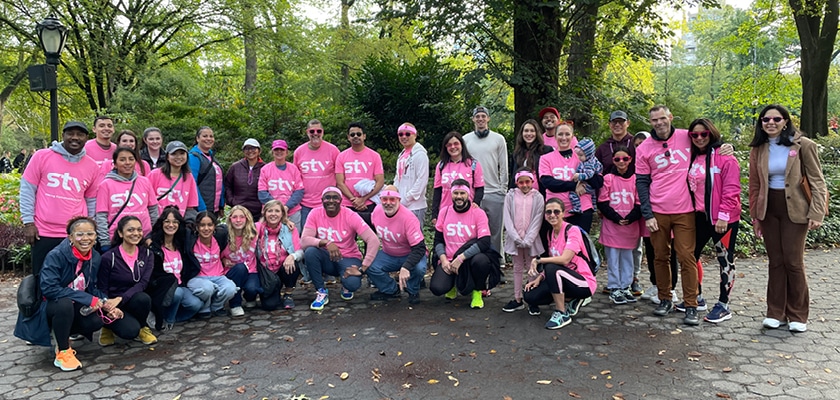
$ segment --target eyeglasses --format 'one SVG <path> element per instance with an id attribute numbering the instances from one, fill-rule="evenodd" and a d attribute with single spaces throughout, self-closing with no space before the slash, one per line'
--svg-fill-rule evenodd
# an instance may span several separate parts
<path id="1" fill-rule="evenodd" d="M 446 144 L 446 148 L 460 147 L 461 146 L 460 142 L 451 142 L 453 143 L 448 143 Z"/>
<path id="2" fill-rule="evenodd" d="M 709 136 L 710 135 L 710 131 L 702 131 L 700 132 L 690 132 L 689 135 L 692 139 L 697 139 L 698 137 L 703 138 L 705 138 Z"/>
<path id="3" fill-rule="evenodd" d="M 761 120 L 764 123 L 769 123 L 772 119 L 772 121 L 777 123 L 782 121 L 785 118 L 781 117 L 777 117 L 762 117 Z"/>
<path id="4" fill-rule="evenodd" d="M 249 146 L 248 146 L 243 149 L 246 152 L 258 151 L 259 149 L 260 148 Z"/>
<path id="5" fill-rule="evenodd" d="M 545 214 L 546 216 L 555 215 L 560 215 L 564 212 L 561 210 L 554 209 L 552 210 L 545 210 Z"/>
<path id="6" fill-rule="evenodd" d="M 309 129 L 308 132 L 310 134 L 323 134 L 323 129 Z"/>
<path id="7" fill-rule="evenodd" d="M 626 156 L 622 157 L 615 157 L 613 158 L 613 162 L 620 162 L 620 161 L 624 162 L 628 162 L 632 159 L 630 158 L 632 157 Z"/>
<path id="8" fill-rule="evenodd" d="M 364 135 L 364 133 L 362 132 L 351 132 L 347 134 L 349 135 L 347 136 L 352 137 L 360 137 Z"/>
<path id="9" fill-rule="evenodd" d="M 92 238 L 96 237 L 96 232 L 75 232 L 73 235 L 76 240 L 80 240 L 86 238 Z"/>
<path id="10" fill-rule="evenodd" d="M 668 144 L 667 142 L 663 142 L 662 145 L 662 147 L 666 149 L 666 151 L 665 154 L 664 152 L 665 157 L 670 157 L 671 155 L 670 151 L 668 150 Z"/>
<path id="11" fill-rule="evenodd" d="M 380 201 L 384 203 L 396 203 L 400 202 L 400 198 L 396 197 L 380 197 Z"/>
<path id="12" fill-rule="evenodd" d="M 412 133 L 410 132 L 398 132 L 398 137 L 404 137 L 411 136 Z"/>

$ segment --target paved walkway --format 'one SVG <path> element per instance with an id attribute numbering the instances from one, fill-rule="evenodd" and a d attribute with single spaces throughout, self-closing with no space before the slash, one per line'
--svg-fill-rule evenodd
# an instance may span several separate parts
<path id="1" fill-rule="evenodd" d="M 371 289 L 365 289 L 351 302 L 341 302 L 336 289 L 322 314 L 307 310 L 312 294 L 299 288 L 295 296 L 298 306 L 295 311 L 251 312 L 239 320 L 222 317 L 182 324 L 152 347 L 129 341 L 104 349 L 95 343 L 77 343 L 78 357 L 85 366 L 82 371 L 62 372 L 52 366 L 53 355 L 49 348 L 28 346 L 12 335 L 16 314 L 12 283 L 0 286 L 0 325 L 5 333 L 0 340 L 0 398 L 9 399 L 278 399 L 521 399 L 548 398 L 685 399 L 689 398 L 776 399 L 840 398 L 840 324 L 834 303 L 840 284 L 830 278 L 836 272 L 840 251 L 812 250 L 806 256 L 812 303 L 808 332 L 794 335 L 785 329 L 765 330 L 761 326 L 765 306 L 766 258 L 739 260 L 732 306 L 736 316 L 720 325 L 682 326 L 680 313 L 663 318 L 653 316 L 650 302 L 613 306 L 605 295 L 598 294 L 570 325 L 556 332 L 542 329 L 548 313 L 534 318 L 524 311 L 509 314 L 499 311 L 513 293 L 510 284 L 496 289 L 483 310 L 471 310 L 466 297 L 449 302 L 422 291 L 423 303 L 409 308 L 406 299 L 384 303 L 366 301 Z M 708 296 L 716 292 L 716 273 L 706 273 L 704 287 Z"/>

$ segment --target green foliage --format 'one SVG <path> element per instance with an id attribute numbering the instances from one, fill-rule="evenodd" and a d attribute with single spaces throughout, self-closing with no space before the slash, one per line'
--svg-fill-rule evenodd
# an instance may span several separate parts
<path id="1" fill-rule="evenodd" d="M 0 174 L 0 225 L 18 226 L 22 226 L 21 216 L 19 206 L 19 188 L 21 177 L 19 173 L 8 173 Z"/>
<path id="2" fill-rule="evenodd" d="M 369 123 L 366 129 L 367 136 L 366 145 L 379 151 L 387 150 L 396 155 L 401 148 L 395 134 L 398 127 L 404 122 L 411 122 L 417 127 L 419 139 L 432 155 L 438 153 L 443 136 L 453 130 L 464 132 L 471 126 L 465 110 L 475 103 L 474 97 L 466 98 L 461 94 L 476 94 L 480 91 L 474 86 L 464 82 L 460 72 L 443 63 L 433 56 L 426 56 L 413 63 L 399 61 L 382 57 L 368 59 L 351 79 L 352 100 L 355 107 L 366 115 Z M 392 168 L 395 162 L 385 162 L 386 168 Z"/>

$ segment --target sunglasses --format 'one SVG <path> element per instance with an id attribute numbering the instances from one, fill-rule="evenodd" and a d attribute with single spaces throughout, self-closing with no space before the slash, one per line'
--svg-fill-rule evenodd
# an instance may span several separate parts
<path id="1" fill-rule="evenodd" d="M 310 134 L 323 134 L 323 129 L 309 129 L 308 132 Z"/>
<path id="2" fill-rule="evenodd" d="M 545 210 L 545 214 L 546 216 L 555 215 L 561 215 L 563 211 L 554 209 L 555 210 Z"/>
<path id="3" fill-rule="evenodd" d="M 351 132 L 347 134 L 349 135 L 347 136 L 352 137 L 360 137 L 365 134 L 361 132 Z"/>
<path id="4" fill-rule="evenodd" d="M 703 138 L 705 138 L 709 136 L 710 135 L 710 131 L 702 131 L 700 132 L 690 132 L 689 135 L 692 139 Z"/>
<path id="5" fill-rule="evenodd" d="M 615 162 L 628 162 L 632 159 L 630 158 L 632 157 L 626 156 L 622 157 L 614 157 L 613 160 Z"/>
<path id="6" fill-rule="evenodd" d="M 663 142 L 665 143 L 662 143 L 662 147 L 666 149 L 666 152 L 664 153 L 665 157 L 670 157 L 671 155 L 670 151 L 668 150 L 668 146 L 667 142 Z"/>
<path id="7" fill-rule="evenodd" d="M 99 314 L 102 320 L 106 325 L 111 324 L 116 321 L 116 319 L 112 319 L 105 314 L 102 308 L 99 309 Z"/>
<path id="8" fill-rule="evenodd" d="M 779 116 L 775 117 L 763 117 L 762 116 L 761 121 L 765 123 L 769 123 L 772 119 L 772 121 L 777 123 L 782 121 L 785 118 L 781 117 L 777 117 Z"/>
<path id="9" fill-rule="evenodd" d="M 398 137 L 404 137 L 411 136 L 412 133 L 410 132 L 398 132 Z"/>

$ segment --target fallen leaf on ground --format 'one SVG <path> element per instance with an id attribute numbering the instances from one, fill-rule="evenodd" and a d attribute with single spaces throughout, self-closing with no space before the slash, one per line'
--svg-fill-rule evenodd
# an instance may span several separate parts
<path id="1" fill-rule="evenodd" d="M 582 397 L 578 394 L 574 392 L 569 392 L 569 396 L 576 398 L 580 398 Z"/>
<path id="2" fill-rule="evenodd" d="M 131 364 L 131 365 L 126 366 L 122 369 L 128 371 L 135 369 L 133 368 L 135 368 L 135 364 Z"/>
<path id="3" fill-rule="evenodd" d="M 431 332 L 430 335 L 433 336 L 437 336 L 438 334 L 438 332 Z"/>
<path id="4" fill-rule="evenodd" d="M 435 379 L 430 379 L 426 382 L 430 384 L 435 384 L 439 383 L 439 381 Z"/>
<path id="5" fill-rule="evenodd" d="M 723 393 L 716 393 L 716 396 L 719 398 L 731 399 L 731 396 L 729 394 Z"/>
<path id="6" fill-rule="evenodd" d="M 327 395 L 323 395 L 325 396 L 322 396 L 318 399 L 321 400 L 325 400 L 329 398 L 329 396 Z"/>
<path id="7" fill-rule="evenodd" d="M 733 369 L 730 367 L 726 367 L 722 369 L 722 372 L 729 373 L 727 372 L 732 372 Z"/>
<path id="8" fill-rule="evenodd" d="M 407 367 L 413 365 L 413 363 L 414 362 L 410 361 L 406 363 L 405 362 L 404 367 Z"/>
<path id="9" fill-rule="evenodd" d="M 456 322 L 456 319 L 451 317 L 449 318 L 450 322 Z"/>
<path id="10" fill-rule="evenodd" d="M 602 375 L 606 375 L 611 373 L 611 371 L 609 370 L 603 370 L 599 373 Z"/>
<path id="11" fill-rule="evenodd" d="M 403 386 L 402 387 L 406 389 L 409 389 L 413 386 L 409 383 L 405 383 L 401 385 Z"/>
<path id="12" fill-rule="evenodd" d="M 236 365 L 240 364 L 242 362 L 239 360 L 231 360 L 231 364 Z"/>
<path id="13" fill-rule="evenodd" d="M 492 354 L 496 354 L 497 352 L 496 350 L 492 349 L 491 349 L 489 353 Z"/>
<path id="14" fill-rule="evenodd" d="M 237 388 L 236 387 L 236 392 L 241 394 L 246 392 L 245 386 L 241 386 Z"/>
<path id="15" fill-rule="evenodd" d="M 700 357 L 703 355 L 699 352 L 695 351 L 692 351 L 687 354 L 687 355 L 691 357 Z"/>
<path id="16" fill-rule="evenodd" d="M 539 380 L 535 383 L 543 385 L 547 385 L 551 384 L 552 381 L 550 380 Z"/>
<path id="17" fill-rule="evenodd" d="M 400 351 L 398 351 L 397 354 L 397 356 L 401 356 L 403 353 Z"/>
<path id="18" fill-rule="evenodd" d="M 340 379 L 343 380 L 345 380 L 349 378 L 349 373 L 345 372 L 342 372 L 340 375 Z"/>

